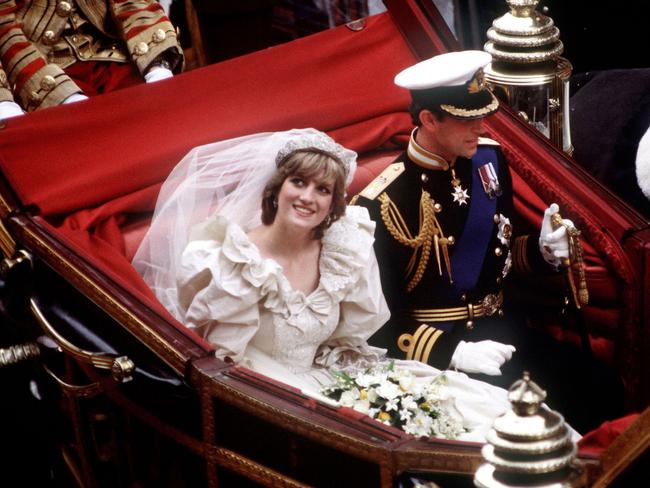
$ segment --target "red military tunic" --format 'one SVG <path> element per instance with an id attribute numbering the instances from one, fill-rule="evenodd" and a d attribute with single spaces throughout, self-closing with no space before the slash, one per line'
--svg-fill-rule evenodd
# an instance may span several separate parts
<path id="1" fill-rule="evenodd" d="M 142 75 L 154 64 L 163 61 L 174 71 L 181 71 L 183 57 L 174 28 L 159 4 L 152 0 L 127 1 L 121 0 L 92 1 L 87 0 L 0 0 L 0 101 L 15 99 L 27 112 L 56 105 L 71 95 L 83 91 L 70 75 L 74 73 L 81 78 L 89 69 L 73 68 L 78 61 L 131 65 Z M 115 76 L 116 69 L 113 65 L 102 76 Z M 124 78 L 133 78 L 134 74 L 118 75 Z M 124 84 L 133 84 L 132 79 Z"/>

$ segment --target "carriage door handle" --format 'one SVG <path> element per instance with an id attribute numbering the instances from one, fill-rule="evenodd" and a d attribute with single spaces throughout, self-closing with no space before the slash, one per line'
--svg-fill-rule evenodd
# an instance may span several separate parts
<path id="1" fill-rule="evenodd" d="M 132 380 L 132 375 L 135 368 L 134 362 L 126 356 L 119 356 L 112 354 L 101 352 L 92 352 L 86 351 L 76 346 L 59 334 L 45 317 L 41 310 L 33 298 L 30 298 L 30 308 L 33 314 L 47 335 L 51 337 L 61 349 L 80 361 L 91 365 L 98 369 L 110 371 L 113 379 L 119 383 L 124 383 Z"/>

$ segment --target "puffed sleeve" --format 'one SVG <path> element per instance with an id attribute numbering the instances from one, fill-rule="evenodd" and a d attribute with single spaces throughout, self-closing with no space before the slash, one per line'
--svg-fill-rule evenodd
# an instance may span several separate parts
<path id="1" fill-rule="evenodd" d="M 257 289 L 244 281 L 237 263 L 230 262 L 223 254 L 221 243 L 209 240 L 197 240 L 189 243 L 183 253 L 180 269 L 177 279 L 179 302 L 184 313 L 183 324 L 194 330 L 216 347 L 216 357 L 223 358 L 228 356 L 237 361 L 241 361 L 246 347 L 259 328 L 259 294 Z"/>
<path id="2" fill-rule="evenodd" d="M 366 248 L 362 254 L 363 261 L 355 272 L 356 279 L 345 295 L 340 303 L 340 321 L 334 333 L 320 346 L 315 360 L 317 364 L 327 367 L 335 365 L 345 365 L 363 358 L 370 360 L 377 360 L 386 353 L 384 349 L 374 347 L 367 345 L 367 339 L 375 333 L 390 317 L 390 313 L 382 291 L 378 264 L 372 246 L 373 242 L 372 235 L 375 226 L 369 219 L 358 222 L 361 232 L 369 232 L 370 238 L 363 241 Z M 367 212 L 364 208 L 362 214 L 367 218 Z"/>

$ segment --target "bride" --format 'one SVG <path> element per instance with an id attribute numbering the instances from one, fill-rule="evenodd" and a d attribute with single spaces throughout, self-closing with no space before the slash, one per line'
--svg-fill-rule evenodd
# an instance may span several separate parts
<path id="1" fill-rule="evenodd" d="M 181 322 L 214 344 L 217 358 L 230 358 L 258 372 L 301 389 L 306 394 L 326 401 L 321 392 L 335 380 L 332 371 L 360 372 L 372 364 L 386 362 L 385 351 L 368 345 L 366 341 L 386 322 L 390 315 L 382 293 L 377 263 L 373 250 L 374 224 L 363 207 L 346 206 L 345 191 L 356 170 L 356 154 L 315 129 L 296 129 L 284 132 L 255 134 L 195 148 L 178 164 L 161 188 L 152 224 L 134 259 L 134 265 L 165 307 Z M 509 408 L 506 391 L 454 371 L 445 371 L 446 386 L 467 432 L 460 439 L 482 441 L 493 420 Z M 408 371 L 422 383 L 429 383 L 442 372 L 415 361 L 394 361 L 396 369 Z"/>

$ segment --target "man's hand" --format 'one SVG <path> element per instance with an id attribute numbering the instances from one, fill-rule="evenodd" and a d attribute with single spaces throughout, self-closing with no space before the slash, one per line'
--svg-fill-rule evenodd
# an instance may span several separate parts
<path id="1" fill-rule="evenodd" d="M 469 373 L 480 373 L 494 376 L 501 375 L 500 367 L 507 361 L 511 359 L 512 355 L 516 350 L 514 346 L 488 340 L 477 342 L 470 342 L 460 341 L 454 353 L 450 362 L 450 367 Z"/>
<path id="2" fill-rule="evenodd" d="M 540 233 L 539 244 L 540 251 L 545 261 L 556 268 L 562 265 L 564 259 L 569 259 L 569 237 L 567 231 L 567 227 L 573 227 L 573 222 L 567 219 L 562 219 L 563 224 L 554 230 L 552 223 L 552 216 L 559 212 L 559 206 L 554 203 L 545 210 Z"/>
<path id="3" fill-rule="evenodd" d="M 24 112 L 19 105 L 12 101 L 2 101 L 0 104 L 0 120 L 2 120 L 13 117 L 19 116 L 24 114 Z"/>

